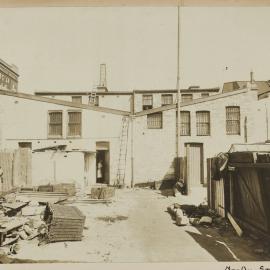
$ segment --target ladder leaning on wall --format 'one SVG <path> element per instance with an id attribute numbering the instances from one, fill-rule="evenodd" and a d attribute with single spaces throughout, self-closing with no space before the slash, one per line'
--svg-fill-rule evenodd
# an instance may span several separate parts
<path id="1" fill-rule="evenodd" d="M 116 185 L 119 187 L 124 185 L 125 181 L 126 162 L 127 154 L 128 141 L 129 121 L 129 117 L 127 116 L 123 116 L 122 121 L 121 131 L 120 138 L 119 154 L 118 161 L 117 174 L 116 178 L 117 182 Z"/>
<path id="2" fill-rule="evenodd" d="M 91 105 L 93 105 L 94 106 L 96 102 L 96 100 L 97 94 L 95 89 L 93 89 L 89 94 L 88 104 Z"/>

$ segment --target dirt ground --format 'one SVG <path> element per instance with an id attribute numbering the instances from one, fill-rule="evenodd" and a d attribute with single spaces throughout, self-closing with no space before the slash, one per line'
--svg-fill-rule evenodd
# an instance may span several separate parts
<path id="1" fill-rule="evenodd" d="M 250 239 L 240 238 L 231 230 L 226 231 L 213 227 L 177 226 L 165 209 L 172 203 L 199 203 L 203 201 L 204 195 L 193 194 L 193 198 L 185 196 L 175 197 L 161 195 L 160 191 L 147 189 L 124 189 L 118 190 L 112 204 L 75 204 L 86 216 L 86 220 L 83 240 L 78 242 L 61 242 L 38 246 L 38 239 L 30 241 L 24 240 L 20 241 L 18 254 L 11 256 L 16 260 L 20 259 L 47 262 L 51 261 L 58 262 L 196 262 L 233 261 L 248 261 L 269 260 L 268 255 L 262 252 Z M 255 249 L 261 252 L 254 252 Z"/>

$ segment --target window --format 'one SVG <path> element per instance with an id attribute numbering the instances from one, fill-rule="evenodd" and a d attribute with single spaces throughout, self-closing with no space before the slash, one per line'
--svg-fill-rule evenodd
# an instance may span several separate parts
<path id="1" fill-rule="evenodd" d="M 95 99 L 95 103 L 94 104 L 95 106 L 99 106 L 99 96 L 96 96 Z"/>
<path id="2" fill-rule="evenodd" d="M 73 103 L 82 104 L 82 96 L 72 96 L 72 101 Z"/>
<path id="3" fill-rule="evenodd" d="M 62 124 L 63 126 L 62 117 L 62 112 L 60 111 L 55 111 L 53 112 L 49 112 L 49 130 L 48 135 L 51 137 L 62 137 L 63 133 L 62 132 Z"/>
<path id="4" fill-rule="evenodd" d="M 191 135 L 190 126 L 190 112 L 188 111 L 181 111 L 180 114 L 180 121 L 181 119 L 180 126 L 180 135 L 185 136 L 189 136 Z"/>
<path id="5" fill-rule="evenodd" d="M 142 106 L 143 104 L 142 109 L 145 110 L 152 109 L 153 107 L 153 96 L 151 95 L 143 95 L 142 98 Z"/>
<path id="6" fill-rule="evenodd" d="M 161 102 L 162 106 L 173 104 L 173 95 L 171 94 L 162 94 L 161 97 Z"/>
<path id="7" fill-rule="evenodd" d="M 209 97 L 209 93 L 201 93 L 201 96 L 202 98 Z"/>
<path id="8" fill-rule="evenodd" d="M 68 136 L 71 137 L 80 137 L 81 135 L 81 112 L 75 111 L 69 111 L 68 114 Z"/>
<path id="9" fill-rule="evenodd" d="M 159 113 L 148 114 L 147 117 L 147 125 L 148 129 L 161 129 L 162 127 L 162 112 L 157 112 Z"/>
<path id="10" fill-rule="evenodd" d="M 200 136 L 209 136 L 210 134 L 210 112 L 206 111 L 198 111 L 197 113 L 196 111 L 197 131 L 197 135 Z"/>
<path id="11" fill-rule="evenodd" d="M 32 142 L 19 142 L 18 144 L 19 148 L 27 148 L 32 149 Z"/>
<path id="12" fill-rule="evenodd" d="M 184 102 L 188 102 L 193 100 L 193 95 L 191 94 L 181 94 L 181 101 Z"/>
<path id="13" fill-rule="evenodd" d="M 236 106 L 229 106 L 231 107 L 226 107 L 226 131 L 227 135 L 240 135 L 240 107 Z"/>

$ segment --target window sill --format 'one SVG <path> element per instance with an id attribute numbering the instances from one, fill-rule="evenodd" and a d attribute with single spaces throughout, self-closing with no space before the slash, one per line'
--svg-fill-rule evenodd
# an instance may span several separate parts
<path id="1" fill-rule="evenodd" d="M 63 136 L 49 136 L 46 138 L 51 139 L 63 139 Z"/>
<path id="2" fill-rule="evenodd" d="M 81 136 L 67 136 L 67 139 L 81 139 L 83 137 Z"/>

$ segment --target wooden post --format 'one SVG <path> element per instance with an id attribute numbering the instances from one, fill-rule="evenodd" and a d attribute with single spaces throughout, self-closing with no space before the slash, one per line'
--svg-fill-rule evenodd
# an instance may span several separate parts
<path id="1" fill-rule="evenodd" d="M 230 172 L 229 176 L 230 186 L 230 212 L 233 216 L 234 214 L 234 195 L 233 197 L 234 191 L 234 186 L 232 174 Z"/>
<path id="2" fill-rule="evenodd" d="M 186 151 L 187 167 L 186 165 L 187 169 L 187 183 L 186 181 L 187 189 L 187 196 L 190 192 L 190 159 L 189 161 L 190 155 L 190 146 L 188 143 L 186 146 Z"/>
<path id="3" fill-rule="evenodd" d="M 56 160 L 54 160 L 53 163 L 53 167 L 54 173 L 53 171 L 54 175 L 54 183 L 56 183 Z"/>
<path id="4" fill-rule="evenodd" d="M 207 194 L 208 206 L 211 210 L 212 207 L 211 196 L 211 160 L 209 157 L 207 160 Z"/>

